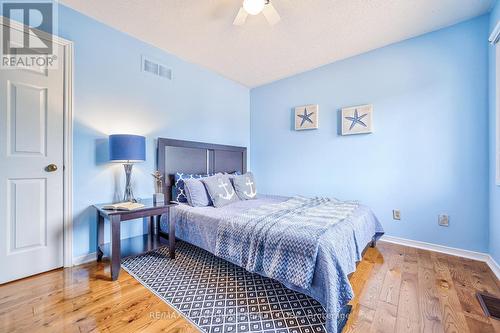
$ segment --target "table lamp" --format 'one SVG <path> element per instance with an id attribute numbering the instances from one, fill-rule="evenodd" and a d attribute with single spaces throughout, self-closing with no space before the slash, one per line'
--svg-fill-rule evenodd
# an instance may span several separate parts
<path id="1" fill-rule="evenodd" d="M 123 163 L 126 176 L 126 186 L 123 201 L 136 202 L 136 200 L 133 195 L 131 184 L 131 175 L 134 162 L 135 163 L 145 161 L 145 137 L 136 135 L 120 134 L 109 135 L 109 157 L 110 161 Z"/>

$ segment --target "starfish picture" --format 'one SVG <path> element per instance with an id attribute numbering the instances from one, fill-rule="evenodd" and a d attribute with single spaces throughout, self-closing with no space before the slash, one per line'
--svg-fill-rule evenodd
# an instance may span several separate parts
<path id="1" fill-rule="evenodd" d="M 296 116 L 302 119 L 300 126 L 302 127 L 306 121 L 311 123 L 312 125 L 313 123 L 313 122 L 310 117 L 315 113 L 313 112 L 309 113 L 307 112 L 307 108 L 305 108 L 303 113 L 301 116 L 300 114 Z"/>
<path id="2" fill-rule="evenodd" d="M 307 130 L 318 129 L 319 113 L 319 105 L 315 104 L 306 105 L 295 107 L 294 112 L 292 124 L 293 124 L 295 130 L 299 131 L 300 130 Z"/>
<path id="3" fill-rule="evenodd" d="M 356 124 L 358 124 L 364 127 L 369 127 L 361 120 L 369 114 L 367 114 L 359 115 L 358 111 L 359 110 L 355 109 L 353 117 L 346 117 L 344 118 L 352 122 L 351 123 L 349 130 L 352 130 Z"/>

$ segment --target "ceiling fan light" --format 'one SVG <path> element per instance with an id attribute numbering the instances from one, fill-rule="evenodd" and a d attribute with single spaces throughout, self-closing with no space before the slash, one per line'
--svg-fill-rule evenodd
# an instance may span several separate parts
<path id="1" fill-rule="evenodd" d="M 256 15 L 260 13 L 264 8 L 265 4 L 265 0 L 244 0 L 243 5 L 243 7 L 248 14 L 252 15 Z"/>

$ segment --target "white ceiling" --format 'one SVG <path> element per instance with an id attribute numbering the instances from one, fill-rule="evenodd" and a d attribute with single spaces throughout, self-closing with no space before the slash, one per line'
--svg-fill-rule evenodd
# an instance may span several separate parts
<path id="1" fill-rule="evenodd" d="M 257 86 L 415 36 L 463 21 L 487 12 L 492 4 L 492 0 L 271 0 L 283 19 L 276 26 L 269 26 L 262 14 L 249 17 L 245 25 L 239 27 L 231 25 L 241 5 L 241 0 L 61 0 L 67 5 L 115 28 L 156 46 L 190 62 L 198 64 L 249 87 Z"/>

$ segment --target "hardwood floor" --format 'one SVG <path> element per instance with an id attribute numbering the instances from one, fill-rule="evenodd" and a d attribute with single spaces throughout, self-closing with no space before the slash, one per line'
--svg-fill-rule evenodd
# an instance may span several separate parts
<path id="1" fill-rule="evenodd" d="M 343 332 L 496 332 L 500 332 L 500 321 L 485 317 L 475 296 L 477 290 L 500 296 L 500 283 L 485 263 L 457 257 L 380 242 L 376 249 L 369 248 L 351 279 L 356 296 L 352 302 L 353 310 Z M 109 282 L 109 269 L 106 263 L 93 263 L 68 269 L 53 271 L 0 286 L 0 332 L 193 332 L 197 332 L 196 328 L 145 288 L 123 270 L 116 282 Z"/>
<path id="2" fill-rule="evenodd" d="M 353 311 L 343 332 L 457 332 L 462 333 L 471 332 L 500 332 L 500 321 L 485 317 L 475 295 L 478 290 L 500 296 L 500 283 L 485 263 L 472 260 L 388 243 L 380 242 L 376 249 L 368 249 L 362 261 L 351 278 L 356 297 L 352 300 Z"/>

